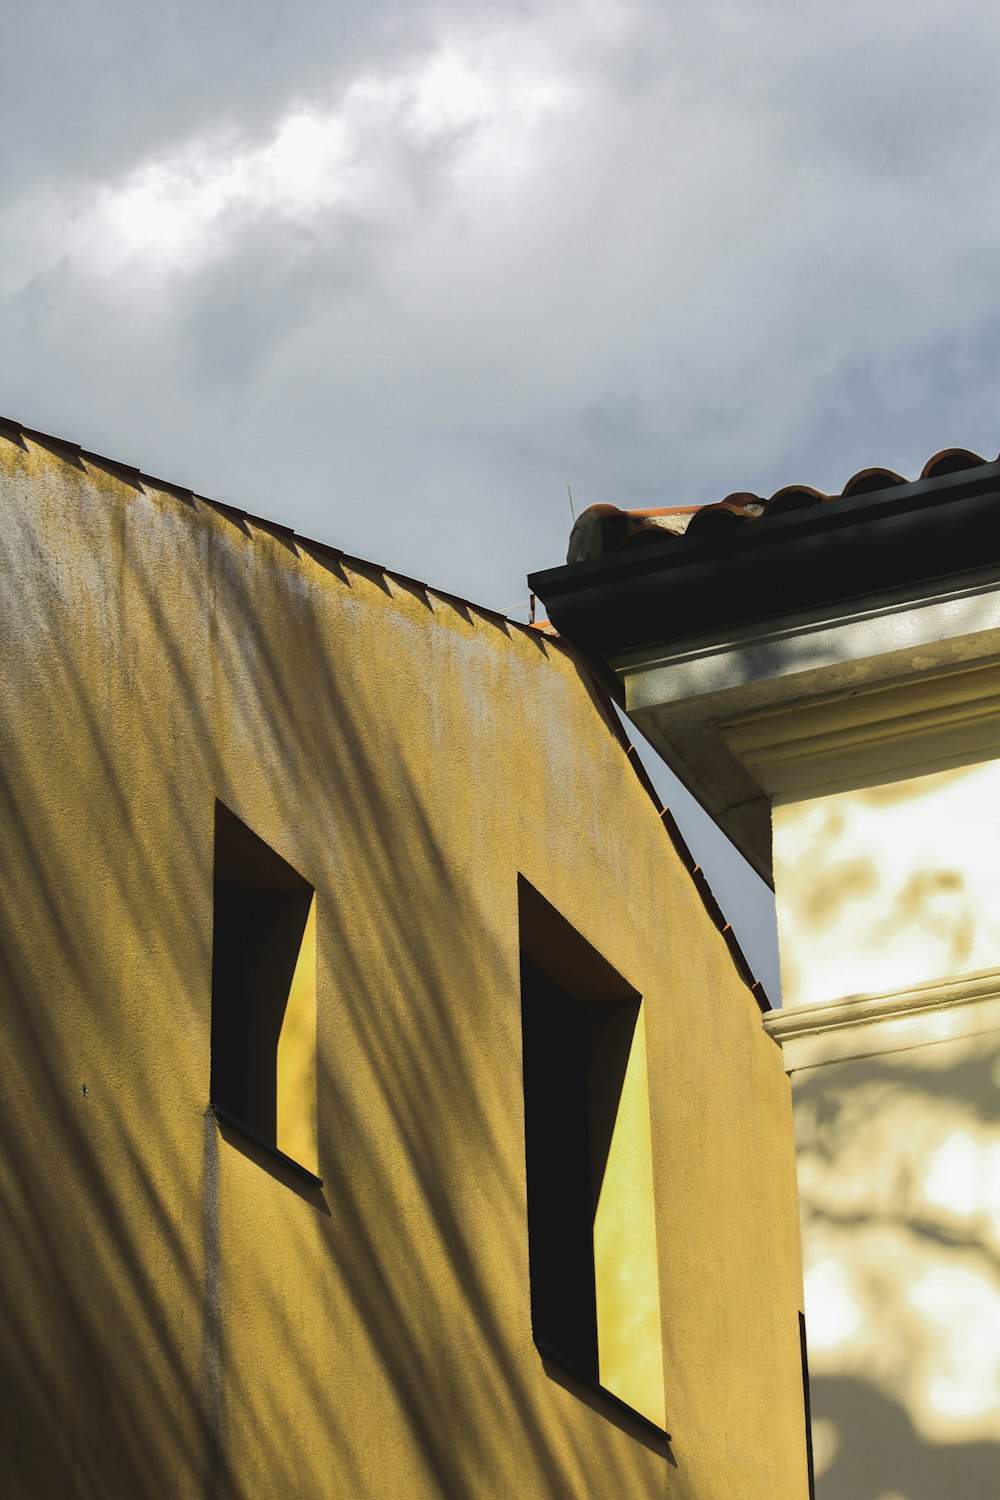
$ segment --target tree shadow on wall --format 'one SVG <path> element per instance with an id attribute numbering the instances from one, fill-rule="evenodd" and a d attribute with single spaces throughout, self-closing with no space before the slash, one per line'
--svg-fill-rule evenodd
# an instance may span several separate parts
<path id="1" fill-rule="evenodd" d="M 428 683 L 416 737 L 407 737 L 347 630 L 340 596 L 320 589 L 301 610 L 297 575 L 250 565 L 237 544 L 184 531 L 179 542 L 137 524 L 93 619 L 48 589 L 19 603 L 17 647 L 38 643 L 30 716 L 22 710 L 0 763 L 0 816 L 13 900 L 0 907 L 0 989 L 6 1060 L 0 1127 L 8 1158 L 0 1207 L 0 1487 L 15 1500 L 165 1496 L 218 1500 L 380 1493 L 382 1450 L 395 1454 L 400 1491 L 458 1500 L 495 1495 L 661 1494 L 662 1460 L 544 1380 L 530 1338 L 521 1127 L 515 866 L 509 863 L 507 927 L 490 884 L 442 838 L 443 806 L 463 795 L 469 828 L 508 820 L 510 803 L 450 775 L 434 735 L 447 705 L 434 702 L 436 634 L 405 673 Z M 279 1199 L 272 1174 L 247 1175 L 204 1111 L 210 1091 L 212 840 L 215 797 L 281 830 L 324 902 L 318 1103 L 325 1192 L 336 1213 L 302 1212 L 302 1198 Z M 88 651 L 102 671 L 77 669 Z"/>
<path id="2" fill-rule="evenodd" d="M 850 1378 L 814 1377 L 810 1381 L 814 1409 L 835 1425 L 840 1441 L 829 1466 L 817 1478 L 817 1500 L 879 1500 L 890 1494 L 904 1500 L 943 1500 L 946 1496 L 967 1500 L 996 1494 L 1000 1477 L 1000 1443 L 985 1440 L 962 1443 L 931 1443 L 916 1431 L 901 1405 L 867 1382 Z M 853 1442 L 840 1435 L 855 1433 L 872 1434 L 868 1442 Z"/>
<path id="3" fill-rule="evenodd" d="M 969 1286 L 980 1287 L 986 1309 L 1000 1296 L 1000 1260 L 984 1193 L 997 1140 L 998 1101 L 996 1037 L 955 1038 L 953 1053 L 925 1049 L 853 1059 L 805 1075 L 797 1085 L 797 1128 L 807 1187 L 801 1198 L 806 1247 L 821 1247 L 847 1270 L 867 1327 L 868 1356 L 854 1355 L 854 1367 L 870 1371 L 875 1363 L 905 1390 L 919 1383 L 925 1400 L 932 1399 L 935 1378 L 962 1372 L 970 1382 L 968 1330 L 989 1321 L 966 1311 L 957 1326 L 944 1301 L 930 1317 L 906 1294 L 930 1272 L 958 1276 L 966 1298 Z M 829 1466 L 817 1479 L 817 1500 L 936 1500 L 948 1494 L 967 1500 L 1000 1492 L 1000 1443 L 987 1439 L 964 1442 L 931 1442 L 914 1426 L 904 1403 L 859 1375 L 813 1375 L 811 1382 L 813 1422 L 830 1422 L 838 1440 Z M 968 1147 L 958 1160 L 969 1181 L 938 1153 L 952 1141 Z M 943 1174 L 954 1180 L 955 1199 L 941 1192 Z M 986 1399 L 982 1374 L 975 1395 Z M 980 1180 L 979 1195 L 967 1196 Z"/>

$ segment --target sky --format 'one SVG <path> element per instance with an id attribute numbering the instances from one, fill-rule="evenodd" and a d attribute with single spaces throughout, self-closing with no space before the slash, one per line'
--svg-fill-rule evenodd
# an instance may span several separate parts
<path id="1" fill-rule="evenodd" d="M 936 449 L 964 445 L 992 460 L 1000 445 L 1000 8 L 991 0 L 492 0 L 490 4 L 319 0 L 1 0 L 4 45 L 0 99 L 0 413 L 495 608 L 521 605 L 527 572 L 562 563 L 574 504 L 685 505 L 801 481 L 836 494 L 855 470 L 878 463 L 913 478 Z M 655 774 L 769 990 L 777 991 L 770 897 L 663 771 Z"/>

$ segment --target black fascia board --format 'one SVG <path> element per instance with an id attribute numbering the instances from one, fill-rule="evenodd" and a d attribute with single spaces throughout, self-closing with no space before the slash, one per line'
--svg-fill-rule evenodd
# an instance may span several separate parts
<path id="1" fill-rule="evenodd" d="M 568 641 L 590 655 L 602 656 L 654 643 L 673 642 L 814 609 L 827 607 L 982 570 L 1000 562 L 1000 461 L 872 493 L 837 499 L 771 517 L 734 522 L 725 529 L 650 544 L 529 575 L 529 588 L 544 602 L 550 621 Z"/>

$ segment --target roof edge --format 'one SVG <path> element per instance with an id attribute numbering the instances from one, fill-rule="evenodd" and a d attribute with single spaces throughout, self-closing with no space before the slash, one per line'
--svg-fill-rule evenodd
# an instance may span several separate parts
<path id="1" fill-rule="evenodd" d="M 530 623 L 517 620 L 501 611 L 426 583 L 390 567 L 345 551 L 333 544 L 304 535 L 283 524 L 226 502 L 213 499 L 191 489 L 157 477 L 135 467 L 83 448 L 77 443 L 31 428 L 0 415 L 0 437 L 6 437 L 25 450 L 29 441 L 65 454 L 67 461 L 77 467 L 89 464 L 111 474 L 138 489 L 149 486 L 188 503 L 197 502 L 239 521 L 245 522 L 270 533 L 278 533 L 287 539 L 328 556 L 333 556 L 348 564 L 380 572 L 387 578 L 405 587 L 418 589 L 446 603 L 473 610 L 490 619 L 510 625 L 537 638 L 541 633 Z M 555 629 L 544 632 L 545 637 L 563 651 L 567 645 Z"/>

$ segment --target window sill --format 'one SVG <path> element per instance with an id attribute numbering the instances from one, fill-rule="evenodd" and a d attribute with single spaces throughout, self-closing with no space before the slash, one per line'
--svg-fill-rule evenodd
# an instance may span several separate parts
<path id="1" fill-rule="evenodd" d="M 210 1108 L 219 1123 L 244 1137 L 262 1151 L 314 1188 L 322 1188 L 323 1184 L 322 1179 L 268 1141 L 223 1107 L 215 1103 L 211 1103 Z"/>
<path id="2" fill-rule="evenodd" d="M 664 1429 L 609 1390 L 552 1346 L 536 1338 L 534 1342 L 542 1356 L 569 1374 L 608 1405 L 615 1413 L 626 1417 L 639 1426 L 646 1434 L 664 1442 L 671 1442 L 670 1434 Z"/>

